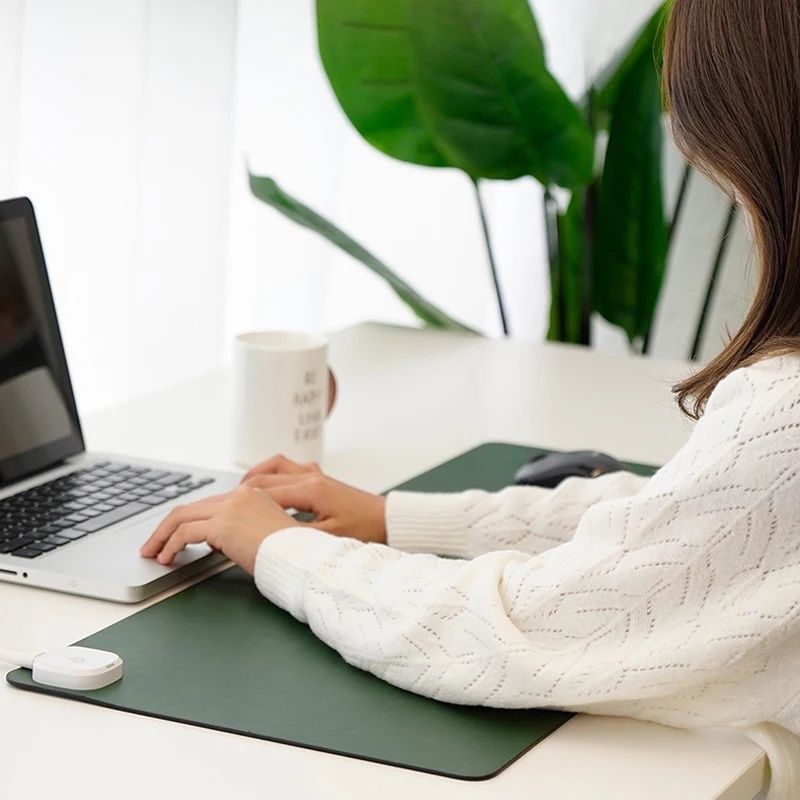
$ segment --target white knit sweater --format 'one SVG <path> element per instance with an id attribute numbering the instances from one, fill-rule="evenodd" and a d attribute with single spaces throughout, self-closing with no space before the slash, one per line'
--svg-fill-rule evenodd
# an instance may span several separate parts
<path id="1" fill-rule="evenodd" d="M 800 525 L 800 357 L 785 356 L 737 371 L 720 384 L 686 446 L 650 480 L 623 474 L 566 482 L 557 489 L 511 488 L 497 494 L 472 491 L 455 495 L 390 494 L 387 505 L 388 546 L 368 545 L 305 528 L 293 528 L 266 538 L 257 557 L 256 580 L 261 593 L 302 621 L 349 662 L 403 688 L 447 702 L 512 708 L 543 707 L 631 717 L 687 728 L 727 726 L 743 729 L 768 752 L 773 772 L 771 798 L 800 798 Z"/>

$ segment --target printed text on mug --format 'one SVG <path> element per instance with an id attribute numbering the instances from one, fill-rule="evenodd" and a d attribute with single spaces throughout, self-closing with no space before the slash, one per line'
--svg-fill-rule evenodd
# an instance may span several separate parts
<path id="1" fill-rule="evenodd" d="M 293 433 L 295 444 L 320 440 L 322 433 L 323 414 L 322 405 L 322 392 L 317 386 L 317 373 L 313 370 L 304 372 L 304 388 L 293 393 L 293 405 L 296 410 L 296 419 Z"/>

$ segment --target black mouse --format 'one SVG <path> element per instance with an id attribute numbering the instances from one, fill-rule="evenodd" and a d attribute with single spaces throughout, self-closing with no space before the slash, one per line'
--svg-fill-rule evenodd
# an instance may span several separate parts
<path id="1" fill-rule="evenodd" d="M 612 457 L 602 453 L 591 451 L 570 452 L 546 454 L 538 456 L 518 470 L 515 476 L 515 484 L 520 485 L 554 488 L 564 480 L 571 477 L 594 478 L 601 475 L 625 470 L 625 465 Z"/>

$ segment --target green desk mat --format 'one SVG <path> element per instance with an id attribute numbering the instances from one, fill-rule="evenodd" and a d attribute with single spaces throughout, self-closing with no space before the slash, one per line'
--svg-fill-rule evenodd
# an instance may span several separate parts
<path id="1" fill-rule="evenodd" d="M 423 698 L 394 687 L 348 665 L 294 618 L 262 599 L 246 574 L 235 568 L 197 584 L 78 643 L 119 653 L 125 661 L 125 676 L 119 683 L 92 693 L 57 690 L 33 683 L 27 670 L 15 670 L 6 678 L 14 687 L 139 714 L 465 780 L 479 780 L 493 777 L 564 723 L 572 715 L 550 711 L 510 711 L 450 705 Z M 488 444 L 469 452 L 397 488 L 416 491 L 445 492 L 476 488 L 498 490 L 510 483 L 517 468 L 539 451 L 514 445 Z M 635 465 L 636 472 L 651 473 L 652 469 Z"/>

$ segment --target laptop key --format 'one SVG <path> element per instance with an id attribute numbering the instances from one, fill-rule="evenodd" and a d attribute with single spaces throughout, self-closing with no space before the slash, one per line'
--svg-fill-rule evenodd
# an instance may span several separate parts
<path id="1" fill-rule="evenodd" d="M 154 496 L 162 498 L 164 501 L 174 499 L 191 490 L 175 486 L 170 487 L 165 487 L 162 489 Z"/>
<path id="2" fill-rule="evenodd" d="M 64 517 L 64 521 L 68 522 L 72 525 L 83 522 L 90 519 L 82 514 L 74 513 Z"/>
<path id="3" fill-rule="evenodd" d="M 192 477 L 188 474 L 171 473 L 165 477 L 157 480 L 156 483 L 162 486 L 170 486 L 181 482 L 191 478 Z"/>
<path id="4" fill-rule="evenodd" d="M 116 475 L 121 478 L 125 481 L 129 481 L 137 478 L 140 473 L 132 469 L 128 469 L 121 472 Z"/>
<path id="5" fill-rule="evenodd" d="M 42 541 L 48 544 L 52 544 L 57 547 L 67 544 L 72 540 L 68 538 L 56 535 L 52 535 Z"/>
<path id="6" fill-rule="evenodd" d="M 42 532 L 53 535 L 58 534 L 61 529 L 60 527 L 56 525 L 49 524 L 44 526 L 39 530 Z"/>
<path id="7" fill-rule="evenodd" d="M 17 522 L 12 523 L 4 527 L 4 531 L 22 535 L 21 534 L 28 530 L 28 526 L 29 525 Z"/>
<path id="8" fill-rule="evenodd" d="M 183 485 L 183 484 L 176 488 L 180 489 L 181 494 L 184 494 L 195 491 L 198 489 L 202 488 L 204 484 L 196 483 L 195 484 Z"/>
<path id="9" fill-rule="evenodd" d="M 43 553 L 42 551 L 29 548 L 26 547 L 16 551 L 13 553 L 14 557 L 20 558 L 31 559 L 41 556 Z"/>
<path id="10" fill-rule="evenodd" d="M 70 541 L 77 540 L 86 536 L 88 532 L 75 529 L 69 529 L 65 530 L 61 530 L 58 534 L 59 537 L 64 538 Z"/>
<path id="11" fill-rule="evenodd" d="M 152 470 L 143 473 L 141 477 L 149 481 L 156 481 L 167 477 L 171 473 L 164 471 Z"/>
<path id="12" fill-rule="evenodd" d="M 116 508 L 97 517 L 85 521 L 74 526 L 76 530 L 84 531 L 88 533 L 92 533 L 114 524 L 149 509 L 151 507 L 141 502 L 132 502 Z"/>
<path id="13" fill-rule="evenodd" d="M 38 541 L 33 543 L 29 547 L 29 549 L 38 551 L 43 553 L 50 552 L 55 549 L 56 549 L 56 545 L 47 543 L 43 541 Z"/>
<path id="14" fill-rule="evenodd" d="M 154 506 L 159 505 L 167 501 L 168 498 L 157 495 L 152 495 L 140 498 L 139 502 L 143 503 L 149 506 Z"/>
<path id="15" fill-rule="evenodd" d="M 0 554 L 8 554 L 25 547 L 33 541 L 32 539 L 25 537 L 21 538 L 16 538 L 6 542 L 0 543 Z"/>

